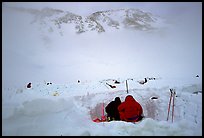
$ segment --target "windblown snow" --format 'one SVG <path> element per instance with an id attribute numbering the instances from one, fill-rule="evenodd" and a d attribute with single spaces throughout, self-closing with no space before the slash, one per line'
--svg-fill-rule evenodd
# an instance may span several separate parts
<path id="1" fill-rule="evenodd" d="M 3 135 L 57 135 L 55 136 L 84 135 L 97 136 L 104 135 L 121 135 L 125 136 L 132 135 L 140 135 L 151 136 L 157 135 L 168 136 L 170 135 L 189 136 L 187 135 L 196 136 L 202 135 L 202 86 L 200 78 L 188 78 L 194 81 L 191 83 L 183 83 L 183 80 L 169 80 L 166 78 L 157 78 L 154 80 L 149 80 L 146 84 L 142 85 L 138 83 L 139 78 L 127 79 L 128 85 L 128 92 L 127 92 L 125 80 L 118 80 L 121 84 L 115 84 L 113 79 L 97 81 L 81 81 L 80 83 L 60 84 L 54 84 L 48 85 L 45 83 L 33 84 L 31 89 L 24 88 L 12 89 L 13 88 L 3 90 L 3 119 L 2 117 L 3 127 L 2 129 Z M 96 123 L 91 120 L 97 117 L 102 117 L 102 102 L 105 106 L 118 95 L 123 102 L 128 94 L 133 95 L 136 100 L 142 105 L 144 111 L 145 119 L 142 121 L 135 124 L 119 121 Z M 170 110 L 169 120 L 167 122 L 167 114 L 171 88 L 174 88 L 176 92 L 174 110 L 173 123 L 172 120 L 172 106 Z M 106 83 L 117 86 L 114 89 L 110 88 Z M 153 99 L 152 97 L 157 97 L 157 99 Z M 177 85 L 180 83 L 184 85 Z"/>
<path id="2" fill-rule="evenodd" d="M 177 15 L 181 22 L 171 21 L 176 24 L 166 24 L 151 13 L 133 9 L 123 9 L 102 11 L 98 11 L 85 17 L 72 13 L 58 9 L 47 8 L 40 10 L 9 7 L 9 3 L 4 3 L 2 7 L 2 73 L 3 77 L 2 82 L 2 135 L 5 136 L 78 136 L 180 136 L 202 136 L 202 130 L 202 33 L 201 28 L 202 22 L 194 16 L 192 21 L 190 15 L 182 16 Z M 101 117 L 105 106 L 117 96 L 123 101 L 127 95 L 131 95 L 140 103 L 143 108 L 145 117 L 141 122 L 135 123 L 120 121 L 103 122 L 97 123 L 91 120 Z M 174 102 L 174 106 L 171 105 L 169 117 L 167 121 L 168 108 L 170 99 L 170 89 L 174 89 L 176 93 Z M 26 88 L 27 83 L 32 83 L 31 88 Z M 144 81 L 144 77 L 148 80 L 145 84 L 138 83 Z M 113 85 L 117 88 L 112 88 L 108 85 Z M 80 33 L 76 34 L 77 29 Z M 116 79 L 119 83 L 115 83 Z M 172 108 L 174 112 L 172 115 Z"/>

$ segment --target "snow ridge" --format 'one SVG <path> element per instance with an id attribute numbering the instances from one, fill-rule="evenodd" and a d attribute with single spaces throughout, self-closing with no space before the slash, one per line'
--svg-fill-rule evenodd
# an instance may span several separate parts
<path id="1" fill-rule="evenodd" d="M 99 11 L 95 12 L 90 15 L 86 16 L 81 16 L 68 11 L 66 11 L 50 8 L 43 8 L 42 10 L 38 10 L 21 8 L 15 8 L 16 10 L 24 12 L 27 12 L 34 15 L 35 18 L 32 23 L 34 23 L 38 22 L 46 28 L 49 32 L 53 32 L 52 30 L 59 29 L 62 33 L 65 26 L 64 27 L 65 24 L 67 28 L 67 25 L 72 26 L 72 30 L 73 28 L 77 34 L 85 33 L 86 32 L 91 31 L 95 31 L 99 33 L 105 32 L 110 29 L 116 29 L 116 30 L 124 28 L 127 29 L 131 29 L 139 31 L 152 31 L 159 28 L 158 24 L 161 24 L 162 20 L 161 17 L 155 16 L 150 13 L 141 11 L 142 10 L 136 9 L 120 9 L 103 11 Z"/>

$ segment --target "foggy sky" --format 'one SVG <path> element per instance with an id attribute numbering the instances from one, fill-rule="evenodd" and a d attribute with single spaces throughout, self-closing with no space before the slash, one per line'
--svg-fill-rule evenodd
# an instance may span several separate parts
<path id="1" fill-rule="evenodd" d="M 79 78 L 86 79 L 91 79 L 105 77 L 130 77 L 136 75 L 143 77 L 147 75 L 163 75 L 176 77 L 176 75 L 185 76 L 202 75 L 202 3 L 194 2 L 162 2 L 164 3 L 156 2 L 69 2 L 65 3 L 59 2 L 49 3 L 45 2 L 41 3 L 25 2 L 17 2 L 12 3 L 2 3 L 2 47 L 3 62 L 2 66 L 3 76 L 3 85 L 6 86 L 17 84 L 23 85 L 29 81 L 40 82 L 44 80 L 56 81 L 56 83 L 64 83 L 76 80 Z M 37 9 L 41 9 L 47 7 L 65 10 L 81 15 L 88 15 L 97 11 L 124 8 L 136 8 L 164 17 L 173 26 L 167 32 L 159 34 L 147 35 L 142 36 L 136 33 L 118 34 L 102 34 L 100 37 L 91 35 L 87 36 L 83 35 L 78 37 L 72 35 L 55 40 L 54 36 L 42 36 L 46 43 L 38 38 L 41 34 L 32 27 L 27 25 L 33 18 L 25 14 L 10 12 L 7 7 L 20 7 Z M 99 43 L 92 43 L 93 40 Z M 88 61 L 86 65 L 83 61 Z M 127 76 L 126 72 L 130 73 Z M 111 49 L 111 51 L 106 50 Z"/>
<path id="2" fill-rule="evenodd" d="M 14 7 L 20 7 L 38 9 L 42 9 L 46 7 L 54 8 L 58 8 L 66 11 L 70 11 L 76 13 L 84 15 L 88 15 L 94 12 L 98 11 L 114 9 L 127 8 L 137 8 L 143 10 L 147 12 L 151 12 L 151 13 L 163 16 L 176 16 L 185 14 L 187 12 L 193 14 L 196 16 L 200 17 L 202 13 L 202 3 L 200 2 L 15 2 L 5 3 L 4 1 L 3 6 Z"/>

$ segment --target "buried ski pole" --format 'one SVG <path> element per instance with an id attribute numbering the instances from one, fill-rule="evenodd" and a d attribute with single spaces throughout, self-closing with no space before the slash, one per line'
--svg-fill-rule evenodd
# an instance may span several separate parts
<path id="1" fill-rule="evenodd" d="M 171 102 L 172 96 L 171 88 L 170 90 L 171 93 L 170 98 L 168 107 L 168 111 L 167 120 L 168 121 L 170 109 Z"/>
<path id="2" fill-rule="evenodd" d="M 101 110 L 102 112 L 101 120 L 102 122 L 106 121 L 106 118 L 104 114 L 104 103 L 103 101 Z"/>
<path id="3" fill-rule="evenodd" d="M 128 93 L 128 84 L 126 79 L 126 83 L 127 95 Z"/>
<path id="4" fill-rule="evenodd" d="M 168 121 L 170 109 L 171 105 L 171 101 L 173 97 L 172 111 L 172 121 L 173 123 L 174 110 L 174 105 L 175 93 L 176 95 L 175 90 L 171 89 L 170 90 L 171 94 L 170 97 L 168 109 L 167 121 Z"/>
<path id="5" fill-rule="evenodd" d="M 173 123 L 174 111 L 174 106 L 175 94 L 176 94 L 175 89 L 173 93 L 173 98 L 172 111 L 172 121 Z"/>

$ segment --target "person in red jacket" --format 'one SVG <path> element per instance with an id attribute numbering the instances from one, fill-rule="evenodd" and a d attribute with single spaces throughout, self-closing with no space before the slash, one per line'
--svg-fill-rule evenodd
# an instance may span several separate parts
<path id="1" fill-rule="evenodd" d="M 143 110 L 141 105 L 134 99 L 132 95 L 128 95 L 127 97 L 126 95 L 125 101 L 121 103 L 118 107 L 118 108 L 120 115 L 120 119 L 123 121 L 131 122 L 135 122 L 140 121 L 143 117 Z"/>

